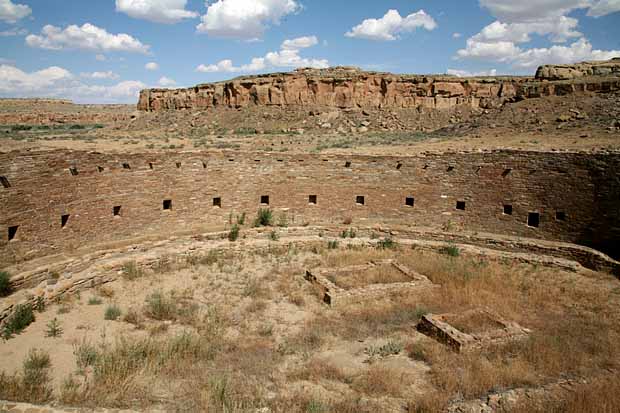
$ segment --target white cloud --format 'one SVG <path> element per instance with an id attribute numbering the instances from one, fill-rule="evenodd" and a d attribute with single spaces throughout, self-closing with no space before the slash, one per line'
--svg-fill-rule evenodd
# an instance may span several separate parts
<path id="1" fill-rule="evenodd" d="M 3 64 L 0 68 L 0 96 L 5 97 L 53 97 L 71 99 L 77 102 L 122 103 L 136 103 L 140 91 L 148 86 L 140 81 L 124 81 L 111 86 L 89 85 L 84 83 L 66 69 L 55 66 L 29 73 L 23 71 L 14 66 Z"/>
<path id="2" fill-rule="evenodd" d="M 314 59 L 301 57 L 299 49 L 306 48 L 316 45 L 319 41 L 316 36 L 310 36 L 289 40 L 285 40 L 282 44 L 280 51 L 270 52 L 263 57 L 256 57 L 251 60 L 251 63 L 236 67 L 230 59 L 223 60 L 215 64 L 206 65 L 200 64 L 195 71 L 206 73 L 226 72 L 230 73 L 243 72 L 254 72 L 263 70 L 269 67 L 282 68 L 298 68 L 302 67 L 323 68 L 329 67 L 329 62 L 325 59 Z"/>
<path id="3" fill-rule="evenodd" d="M 103 29 L 89 23 L 87 23 L 81 26 L 71 25 L 63 29 L 50 25 L 43 26 L 42 35 L 30 35 L 26 37 L 26 43 L 32 47 L 52 50 L 75 49 L 109 52 L 121 51 L 128 52 L 148 54 L 150 46 L 142 44 L 140 41 L 127 34 L 112 34 Z"/>
<path id="4" fill-rule="evenodd" d="M 525 49 L 518 47 L 513 42 L 477 43 L 468 39 L 467 48 L 456 52 L 461 57 L 474 58 L 512 64 L 513 66 L 523 68 L 534 68 L 543 64 L 566 64 L 590 60 L 606 60 L 620 56 L 620 50 L 610 50 L 606 51 L 594 49 L 591 43 L 584 38 L 581 38 L 568 46 L 554 45 L 548 48 L 539 48 Z"/>
<path id="5" fill-rule="evenodd" d="M 96 79 L 119 79 L 120 77 L 119 75 L 111 71 L 102 72 L 96 71 L 97 72 L 87 73 L 81 73 L 80 76 L 85 78 Z"/>
<path id="6" fill-rule="evenodd" d="M 105 61 L 107 60 L 105 55 L 101 54 L 97 54 L 95 57 L 96 60 L 99 61 Z"/>
<path id="7" fill-rule="evenodd" d="M 482 29 L 481 32 L 472 37 L 473 40 L 480 42 L 485 42 L 508 41 L 516 43 L 523 43 L 531 41 L 530 34 L 549 35 L 552 42 L 564 42 L 570 38 L 579 37 L 583 34 L 575 30 L 578 25 L 578 20 L 573 18 L 562 16 L 556 18 L 537 20 L 521 23 L 505 23 L 498 21 L 493 22 Z"/>
<path id="8" fill-rule="evenodd" d="M 145 69 L 151 71 L 155 71 L 159 70 L 159 65 L 155 62 L 150 62 L 145 65 Z"/>
<path id="9" fill-rule="evenodd" d="M 495 76 L 497 75 L 497 71 L 496 69 L 492 69 L 487 71 L 479 71 L 473 72 L 462 70 L 452 69 L 448 69 L 446 73 L 449 75 L 451 75 L 459 77 L 476 77 L 491 76 Z"/>
<path id="10" fill-rule="evenodd" d="M 207 0 L 208 9 L 206 14 L 202 16 L 201 22 L 197 27 L 197 31 L 216 37 L 233 38 L 247 40 L 255 40 L 261 38 L 267 27 L 271 24 L 278 25 L 282 18 L 300 10 L 301 6 L 294 0 L 218 0 L 211 5 Z"/>
<path id="11" fill-rule="evenodd" d="M 178 83 L 176 81 L 170 78 L 164 76 L 159 79 L 158 84 L 159 85 L 163 87 L 167 87 L 174 86 Z"/>
<path id="12" fill-rule="evenodd" d="M 462 34 L 458 32 L 456 32 L 452 34 L 452 37 L 455 39 L 461 38 L 462 36 Z"/>
<path id="13" fill-rule="evenodd" d="M 21 4 L 15 4 L 10 0 L 0 0 L 0 20 L 9 23 L 14 23 L 23 18 L 28 16 L 33 12 L 29 6 Z"/>
<path id="14" fill-rule="evenodd" d="M 401 33 L 405 33 L 412 32 L 419 27 L 429 30 L 434 30 L 437 26 L 435 20 L 422 9 L 403 18 L 397 10 L 389 10 L 381 19 L 367 19 L 346 33 L 345 36 L 355 38 L 384 41 L 392 41 L 398 39 Z"/>
<path id="15" fill-rule="evenodd" d="M 199 14 L 185 9 L 187 0 L 116 0 L 116 10 L 137 19 L 143 19 L 158 23 L 173 24 L 188 18 L 197 18 Z"/>
<path id="16" fill-rule="evenodd" d="M 304 48 L 308 48 L 314 46 L 318 44 L 318 38 L 315 36 L 305 36 L 294 39 L 290 40 L 286 40 L 282 43 L 281 48 L 288 50 L 298 50 Z"/>
<path id="17" fill-rule="evenodd" d="M 457 51 L 457 58 L 479 59 L 511 64 L 515 67 L 524 68 L 532 68 L 540 64 L 553 63 L 572 63 L 582 60 L 608 59 L 617 55 L 617 51 L 595 50 L 592 45 L 577 29 L 579 23 L 576 18 L 566 16 L 576 9 L 589 9 L 588 14 L 598 16 L 620 10 L 620 0 L 539 0 L 534 2 L 507 0 L 480 0 L 481 6 L 488 9 L 497 20 L 483 28 L 480 32 L 467 40 L 465 48 Z M 545 37 L 553 43 L 564 43 L 571 39 L 577 39 L 567 46 L 556 45 L 540 48 L 527 48 L 522 45 L 529 42 L 533 34 Z"/>
<path id="18" fill-rule="evenodd" d="M 0 32 L 0 37 L 24 36 L 28 34 L 28 30 L 21 28 L 22 29 L 17 28 L 13 28 L 8 30 Z"/>
<path id="19" fill-rule="evenodd" d="M 606 15 L 620 11 L 620 0 L 601 0 L 599 1 L 595 1 L 588 11 L 588 16 L 597 17 L 605 16 Z"/>

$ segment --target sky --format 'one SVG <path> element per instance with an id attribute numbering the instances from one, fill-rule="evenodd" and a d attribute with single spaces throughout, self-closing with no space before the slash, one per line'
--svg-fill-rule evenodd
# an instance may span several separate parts
<path id="1" fill-rule="evenodd" d="M 540 64 L 569 63 L 587 60 L 603 60 L 620 55 L 620 0 L 255 0 L 0 0 L 0 97 L 49 97 L 70 99 L 79 103 L 136 103 L 139 90 L 149 87 L 187 87 L 248 74 L 289 71 L 302 67 L 356 66 L 363 69 L 399 73 L 470 75 L 532 75 Z"/>

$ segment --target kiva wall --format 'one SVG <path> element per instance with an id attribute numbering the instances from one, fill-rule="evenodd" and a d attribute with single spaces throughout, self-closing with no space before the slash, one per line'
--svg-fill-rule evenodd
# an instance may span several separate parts
<path id="1" fill-rule="evenodd" d="M 227 223 L 230 216 L 246 212 L 250 222 L 259 208 L 272 208 L 276 219 L 285 214 L 290 225 L 319 224 L 340 224 L 350 217 L 354 225 L 368 223 L 403 223 L 415 226 L 487 232 L 578 243 L 596 248 L 615 257 L 620 256 L 620 174 L 620 154 L 550 153 L 507 151 L 431 154 L 409 157 L 342 156 L 220 153 L 202 152 L 154 154 L 110 154 L 59 150 L 50 152 L 13 152 L 0 154 L 0 266 L 95 243 L 117 240 L 138 235 L 174 234 Z"/>

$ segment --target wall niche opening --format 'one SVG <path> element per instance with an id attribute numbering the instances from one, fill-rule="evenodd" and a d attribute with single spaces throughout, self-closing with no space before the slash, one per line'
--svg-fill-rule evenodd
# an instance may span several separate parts
<path id="1" fill-rule="evenodd" d="M 512 170 L 511 168 L 509 168 L 505 169 L 502 173 L 502 177 L 506 178 L 507 176 L 511 174 Z"/>
<path id="2" fill-rule="evenodd" d="M 172 210 L 172 200 L 164 200 L 163 203 L 163 210 L 168 210 L 166 211 Z"/>
<path id="3" fill-rule="evenodd" d="M 69 169 L 69 170 L 72 176 L 76 176 L 79 175 L 79 172 L 77 168 L 76 167 L 72 167 L 70 168 Z"/>
<path id="4" fill-rule="evenodd" d="M 149 169 L 153 170 L 154 169 L 154 165 L 151 161 L 149 164 Z"/>
<path id="5" fill-rule="evenodd" d="M 447 172 L 451 172 L 454 171 L 455 167 L 453 166 L 448 166 L 447 171 Z"/>
<path id="6" fill-rule="evenodd" d="M 125 169 L 130 170 L 131 168 L 130 164 L 128 163 L 123 163 L 123 169 Z"/>
<path id="7" fill-rule="evenodd" d="M 182 165 L 181 162 L 176 162 L 176 168 L 181 168 Z"/>
<path id="8" fill-rule="evenodd" d="M 0 176 L 0 182 L 4 188 L 10 188 L 11 186 L 10 182 L 8 180 L 5 176 Z"/>
<path id="9" fill-rule="evenodd" d="M 16 237 L 19 226 L 10 226 L 8 229 L 8 241 L 13 241 Z"/>
<path id="10" fill-rule="evenodd" d="M 530 227 L 537 228 L 540 226 L 540 214 L 537 212 L 529 212 L 528 215 L 527 225 Z"/>
<path id="11" fill-rule="evenodd" d="M 213 207 L 220 208 L 222 207 L 222 201 L 221 197 L 214 197 L 212 201 Z"/>
<path id="12" fill-rule="evenodd" d="M 113 216 L 116 217 L 120 217 L 121 215 L 121 206 L 114 206 L 113 209 Z"/>
<path id="13" fill-rule="evenodd" d="M 399 170 L 402 168 L 403 164 L 399 162 L 400 163 L 397 163 L 396 169 Z"/>
<path id="14" fill-rule="evenodd" d="M 567 217 L 566 213 L 563 211 L 556 211 L 556 220 L 559 221 L 566 221 Z"/>
<path id="15" fill-rule="evenodd" d="M 104 171 L 104 167 L 100 166 L 97 166 L 97 169 L 99 173 L 105 172 Z"/>
<path id="16" fill-rule="evenodd" d="M 316 205 L 317 203 L 318 198 L 317 195 L 309 195 L 308 199 L 308 203 L 312 205 Z"/>
<path id="17" fill-rule="evenodd" d="M 359 205 L 365 205 L 365 197 L 363 196 L 356 196 L 356 204 Z"/>
<path id="18" fill-rule="evenodd" d="M 513 213 L 513 206 L 509 204 L 504 204 L 503 207 L 503 214 L 506 215 L 512 215 Z"/>
<path id="19" fill-rule="evenodd" d="M 69 221 L 70 215 L 68 214 L 66 214 L 61 216 L 61 228 L 65 228 Z"/>
<path id="20" fill-rule="evenodd" d="M 405 201 L 405 205 L 409 207 L 414 207 L 415 201 L 414 197 L 406 197 Z"/>
<path id="21" fill-rule="evenodd" d="M 263 205 L 269 205 L 270 201 L 270 197 L 267 195 L 262 195 L 260 198 L 260 204 Z"/>
<path id="22" fill-rule="evenodd" d="M 351 161 L 346 161 L 345 164 L 345 168 L 350 168 L 351 166 Z"/>
<path id="23" fill-rule="evenodd" d="M 466 202 L 464 201 L 457 201 L 456 204 L 456 209 L 459 210 L 463 210 L 463 212 L 466 208 Z"/>

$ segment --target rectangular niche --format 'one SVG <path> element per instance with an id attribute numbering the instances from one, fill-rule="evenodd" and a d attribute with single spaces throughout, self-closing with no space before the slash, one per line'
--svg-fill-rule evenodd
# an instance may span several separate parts
<path id="1" fill-rule="evenodd" d="M 0 176 L 0 182 L 4 188 L 10 188 L 11 186 L 11 185 L 7 178 L 3 176 Z"/>
<path id="2" fill-rule="evenodd" d="M 405 201 L 405 205 L 409 207 L 414 207 L 415 201 L 414 197 L 406 197 Z"/>
<path id="3" fill-rule="evenodd" d="M 513 213 L 513 206 L 509 204 L 504 204 L 503 207 L 503 214 L 506 215 L 512 215 Z"/>
<path id="4" fill-rule="evenodd" d="M 69 168 L 69 169 L 72 176 L 76 176 L 79 175 L 79 172 L 77 168 L 76 167 L 73 167 Z"/>
<path id="5" fill-rule="evenodd" d="M 182 165 L 181 162 L 176 162 L 176 168 L 181 168 Z"/>
<path id="6" fill-rule="evenodd" d="M 309 195 L 308 199 L 308 203 L 312 205 L 316 205 L 317 203 L 318 198 L 317 195 Z"/>
<path id="7" fill-rule="evenodd" d="M 267 195 L 262 195 L 260 198 L 260 204 L 263 205 L 269 205 L 270 203 L 270 197 Z"/>
<path id="8" fill-rule="evenodd" d="M 214 197 L 212 203 L 213 203 L 213 207 L 220 208 L 222 207 L 222 201 L 221 197 Z"/>
<path id="9" fill-rule="evenodd" d="M 131 169 L 131 167 L 129 163 L 123 163 L 123 168 L 125 169 L 129 169 L 127 170 Z"/>
<path id="10" fill-rule="evenodd" d="M 19 226 L 10 226 L 8 229 L 8 241 L 11 241 L 15 239 L 16 237 Z"/>
<path id="11" fill-rule="evenodd" d="M 466 202 L 464 201 L 457 201 L 456 204 L 456 209 L 464 211 L 466 208 Z"/>
<path id="12" fill-rule="evenodd" d="M 68 214 L 66 214 L 61 216 L 61 228 L 65 228 L 69 221 L 70 215 Z"/>
<path id="13" fill-rule="evenodd" d="M 164 200 L 163 203 L 163 210 L 172 210 L 172 200 Z"/>
<path id="14" fill-rule="evenodd" d="M 121 206 L 114 206 L 113 209 L 113 216 L 117 217 L 121 216 Z"/>
<path id="15" fill-rule="evenodd" d="M 540 225 L 540 214 L 537 212 L 529 212 L 528 214 L 528 218 L 527 225 L 530 227 L 538 228 Z"/>
<path id="16" fill-rule="evenodd" d="M 359 205 L 365 205 L 365 197 L 363 196 L 356 196 L 356 204 Z"/>
<path id="17" fill-rule="evenodd" d="M 556 220 L 559 221 L 566 221 L 567 217 L 566 213 L 563 211 L 556 211 Z"/>

